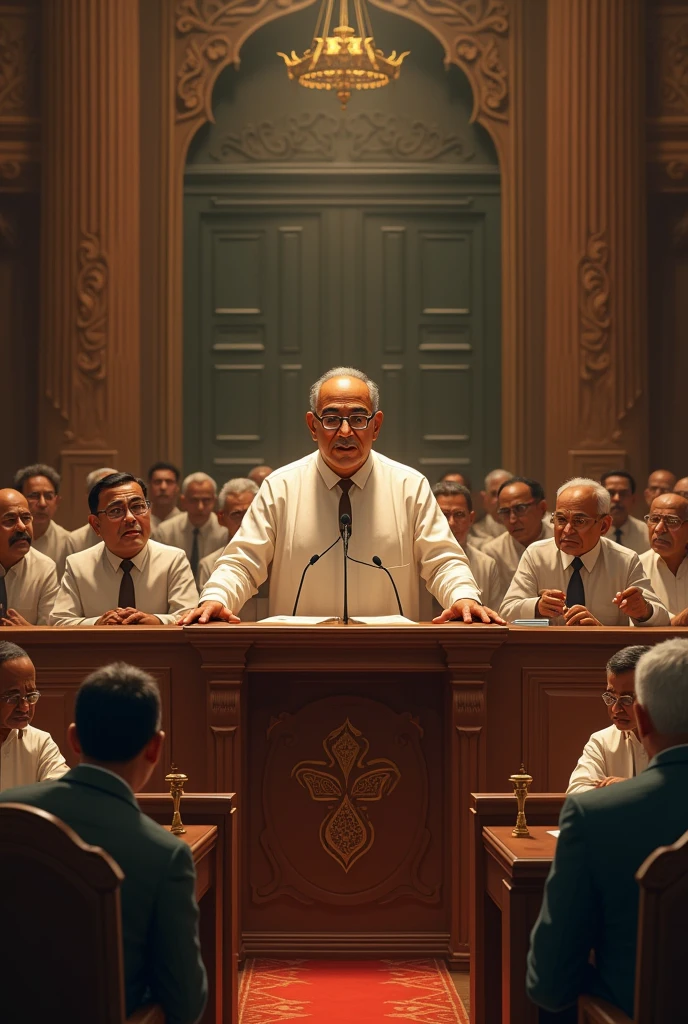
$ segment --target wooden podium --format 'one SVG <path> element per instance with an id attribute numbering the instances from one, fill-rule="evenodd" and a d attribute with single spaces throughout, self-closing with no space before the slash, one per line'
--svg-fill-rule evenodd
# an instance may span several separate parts
<path id="1" fill-rule="evenodd" d="M 245 956 L 443 956 L 455 964 L 467 961 L 469 948 L 471 792 L 504 792 L 509 775 L 524 761 L 538 792 L 562 792 L 586 739 L 609 722 L 600 695 L 605 685 L 604 665 L 612 653 L 629 644 L 655 643 L 686 630 L 585 628 L 528 629 L 455 624 L 377 627 L 349 625 L 298 626 L 213 624 L 208 626 L 5 630 L 3 636 L 25 646 L 36 663 L 41 693 L 34 724 L 50 731 L 64 752 L 74 693 L 89 670 L 120 658 L 152 671 L 162 690 L 167 752 L 148 788 L 159 793 L 171 759 L 184 771 L 194 792 L 236 793 L 241 931 Z"/>

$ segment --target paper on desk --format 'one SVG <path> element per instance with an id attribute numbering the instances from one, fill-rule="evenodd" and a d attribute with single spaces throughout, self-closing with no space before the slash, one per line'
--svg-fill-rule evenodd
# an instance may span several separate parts
<path id="1" fill-rule="evenodd" d="M 259 620 L 259 624 L 269 624 L 273 623 L 280 624 L 307 625 L 315 625 L 325 623 L 332 623 L 341 621 L 337 617 L 325 616 L 298 616 L 279 615 L 269 617 Z"/>
<path id="2" fill-rule="evenodd" d="M 360 616 L 350 617 L 349 621 L 356 624 L 381 625 L 379 626 L 390 625 L 394 625 L 417 624 L 412 620 L 402 615 L 389 615 L 385 616 Z"/>
<path id="3" fill-rule="evenodd" d="M 548 830 L 547 833 L 548 834 L 556 838 L 558 838 L 560 834 L 560 830 Z"/>
<path id="4" fill-rule="evenodd" d="M 337 623 L 342 621 L 340 617 L 299 616 L 278 615 L 259 620 L 259 624 L 272 624 L 314 625 L 326 623 Z M 398 615 L 391 615 L 387 616 L 358 616 L 349 618 L 349 622 L 354 624 L 383 625 L 394 625 L 417 624 L 408 618 Z"/>

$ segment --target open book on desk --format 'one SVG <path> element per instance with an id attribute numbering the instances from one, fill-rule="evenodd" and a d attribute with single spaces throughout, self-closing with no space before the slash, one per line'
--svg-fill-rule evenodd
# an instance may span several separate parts
<path id="1" fill-rule="evenodd" d="M 337 617 L 299 616 L 278 615 L 259 620 L 259 624 L 315 625 L 341 623 L 342 619 Z M 390 615 L 386 616 L 349 616 L 349 624 L 364 624 L 378 626 L 417 624 L 413 621 L 401 615 Z"/>

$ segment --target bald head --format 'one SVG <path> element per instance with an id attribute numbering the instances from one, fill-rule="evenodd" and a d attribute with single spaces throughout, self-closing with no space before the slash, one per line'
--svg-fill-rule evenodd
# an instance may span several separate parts
<path id="1" fill-rule="evenodd" d="M 671 492 L 658 495 L 652 502 L 649 516 L 648 529 L 651 548 L 665 561 L 671 572 L 675 575 L 684 559 L 688 548 L 688 498 L 676 493 Z"/>
<path id="2" fill-rule="evenodd" d="M 678 480 L 675 485 L 674 489 L 674 493 L 678 494 L 684 497 L 688 498 L 688 476 Z"/>
<path id="3" fill-rule="evenodd" d="M 6 571 L 21 560 L 29 551 L 33 537 L 32 517 L 27 500 L 23 494 L 12 488 L 0 489 L 0 563 Z"/>
<path id="4" fill-rule="evenodd" d="M 262 483 L 273 471 L 272 467 L 265 465 L 258 465 L 251 470 L 248 475 L 248 478 L 252 481 L 259 487 L 263 484 Z"/>

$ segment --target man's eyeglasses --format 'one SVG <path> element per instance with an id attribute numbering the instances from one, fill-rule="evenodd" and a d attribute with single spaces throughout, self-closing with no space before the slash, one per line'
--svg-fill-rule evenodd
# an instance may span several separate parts
<path id="1" fill-rule="evenodd" d="M 680 528 L 686 520 L 674 515 L 648 514 L 643 517 L 645 522 L 650 526 L 657 526 L 662 521 L 667 530 L 674 531 Z"/>
<path id="2" fill-rule="evenodd" d="M 150 500 L 138 499 L 133 501 L 128 505 L 114 505 L 99 511 L 95 514 L 107 516 L 111 520 L 117 520 L 122 518 L 127 514 L 127 510 L 135 516 L 141 516 L 147 513 L 151 507 Z"/>
<path id="3" fill-rule="evenodd" d="M 569 517 L 561 513 L 555 512 L 551 514 L 550 523 L 556 527 L 563 528 L 570 524 L 574 529 L 581 530 L 586 529 L 596 522 L 603 518 L 603 516 L 592 517 L 581 514 L 575 514 Z"/>
<path id="4" fill-rule="evenodd" d="M 30 525 L 33 521 L 33 515 L 29 512 L 25 512 L 18 514 L 9 514 L 2 517 L 2 526 L 12 529 L 16 527 L 20 522 L 23 527 Z"/>
<path id="5" fill-rule="evenodd" d="M 626 694 L 619 696 L 617 696 L 607 691 L 602 694 L 602 699 L 609 708 L 617 703 L 625 707 L 630 707 L 635 702 L 635 696 L 630 694 Z"/>
<path id="6" fill-rule="evenodd" d="M 16 706 L 25 701 L 30 705 L 36 704 L 41 695 L 39 691 L 35 690 L 32 690 L 23 695 L 18 693 L 12 693 L 0 694 L 0 702 Z"/>
<path id="7" fill-rule="evenodd" d="M 517 518 L 521 518 L 525 516 L 529 508 L 540 503 L 532 499 L 532 501 L 525 503 L 521 503 L 508 507 L 501 507 L 497 509 L 496 514 L 500 519 L 507 521 L 509 520 L 512 514 Z"/>
<path id="8" fill-rule="evenodd" d="M 351 429 L 361 431 L 366 429 L 373 418 L 375 414 L 369 415 L 356 413 L 349 416 L 341 416 L 334 414 L 327 414 L 322 417 L 314 413 L 315 418 L 320 422 L 325 430 L 330 431 L 336 431 L 340 429 L 343 421 L 347 421 Z"/>

